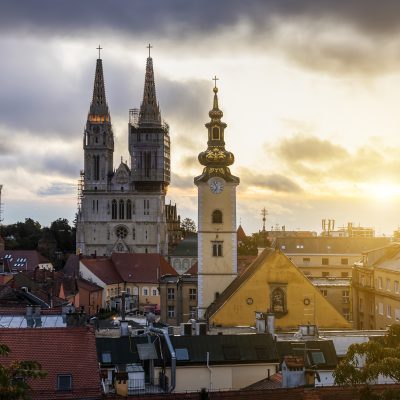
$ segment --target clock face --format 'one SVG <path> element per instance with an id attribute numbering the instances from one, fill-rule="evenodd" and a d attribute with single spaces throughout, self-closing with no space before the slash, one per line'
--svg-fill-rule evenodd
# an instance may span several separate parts
<path id="1" fill-rule="evenodd" d="M 209 186 L 212 193 L 217 194 L 221 193 L 223 191 L 224 187 L 223 183 L 221 181 L 217 180 L 212 180 Z"/>

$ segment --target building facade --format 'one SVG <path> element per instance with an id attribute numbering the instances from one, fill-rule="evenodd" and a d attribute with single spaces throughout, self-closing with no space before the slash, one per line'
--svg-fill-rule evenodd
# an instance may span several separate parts
<path id="1" fill-rule="evenodd" d="M 109 255 L 114 252 L 160 253 L 166 256 L 168 247 L 167 234 L 167 225 L 165 211 L 165 197 L 170 180 L 170 148 L 169 127 L 162 119 L 157 101 L 152 58 L 148 56 L 147 60 L 143 99 L 140 109 L 134 109 L 129 111 L 129 145 L 130 163 L 121 161 L 117 169 L 114 169 L 114 135 L 105 90 L 102 60 L 97 58 L 93 94 L 83 139 L 84 161 L 84 169 L 81 174 L 81 185 L 77 218 L 77 252 L 87 255 Z"/>
<path id="2" fill-rule="evenodd" d="M 202 319 L 207 308 L 237 276 L 237 245 L 236 222 L 236 188 L 239 183 L 239 178 L 231 174 L 228 167 L 234 163 L 234 154 L 225 150 L 224 131 L 227 125 L 221 121 L 223 114 L 218 105 L 218 87 L 213 88 L 214 93 L 213 108 L 209 113 L 211 120 L 205 125 L 208 131 L 207 150 L 199 154 L 198 159 L 204 167 L 203 173 L 195 178 L 194 182 L 198 189 L 198 317 Z"/>
<path id="3" fill-rule="evenodd" d="M 354 266 L 352 285 L 353 307 L 353 317 L 355 327 L 359 329 L 385 329 L 390 325 L 400 322 L 400 243 L 394 243 L 385 247 L 364 253 L 362 260 Z"/>

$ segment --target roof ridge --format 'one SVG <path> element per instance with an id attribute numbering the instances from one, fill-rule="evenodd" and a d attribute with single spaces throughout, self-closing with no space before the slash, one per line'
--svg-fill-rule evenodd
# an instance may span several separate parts
<path id="1" fill-rule="evenodd" d="M 214 302 L 210 304 L 206 311 L 206 317 L 211 318 L 226 302 L 242 285 L 249 277 L 255 273 L 262 263 L 264 259 L 263 255 L 269 256 L 274 253 L 275 249 L 266 247 L 258 256 L 246 269 L 243 274 L 234 279 L 231 283 L 220 295 Z"/>

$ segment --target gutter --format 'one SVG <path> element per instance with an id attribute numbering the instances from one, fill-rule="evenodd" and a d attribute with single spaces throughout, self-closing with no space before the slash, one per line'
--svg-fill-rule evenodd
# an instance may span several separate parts
<path id="1" fill-rule="evenodd" d="M 155 328 L 151 326 L 150 325 L 149 330 L 150 331 L 159 334 L 163 335 L 167 344 L 171 357 L 171 385 L 169 389 L 170 393 L 171 391 L 172 393 L 175 388 L 176 384 L 176 355 L 170 339 L 167 331 L 163 329 Z"/>

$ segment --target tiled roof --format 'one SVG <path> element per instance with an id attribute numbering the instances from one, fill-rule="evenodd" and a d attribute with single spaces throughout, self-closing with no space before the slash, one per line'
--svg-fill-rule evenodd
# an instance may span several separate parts
<path id="1" fill-rule="evenodd" d="M 163 275 L 169 274 L 173 275 L 177 275 L 176 271 L 171 266 L 160 254 L 156 253 L 113 253 L 111 257 L 112 263 L 124 282 L 141 283 L 157 283 L 159 278 Z"/>
<path id="2" fill-rule="evenodd" d="M 79 255 L 74 254 L 70 254 L 67 259 L 67 260 L 63 269 L 64 274 L 70 276 L 78 276 L 79 272 L 79 262 L 80 258 Z"/>
<path id="3" fill-rule="evenodd" d="M 158 279 L 163 275 L 169 274 L 172 275 L 177 275 L 177 273 L 167 261 L 159 253 L 113 253 L 111 258 L 102 258 L 82 259 L 81 262 L 95 275 L 106 284 L 110 284 L 123 282 L 136 283 L 158 283 Z"/>
<path id="4" fill-rule="evenodd" d="M 40 264 L 46 264 L 51 262 L 43 256 L 36 250 L 4 250 L 0 252 L 0 259 L 4 260 L 12 270 L 17 271 L 33 270 Z"/>
<path id="5" fill-rule="evenodd" d="M 287 237 L 283 238 L 277 238 L 275 244 L 276 248 L 287 254 L 291 253 L 306 254 L 360 254 L 369 250 L 384 246 L 390 242 L 390 238 L 386 237 L 373 237 L 369 238 L 357 237 L 304 237 L 302 238 Z"/>
<path id="6" fill-rule="evenodd" d="M 110 284 L 122 282 L 122 278 L 116 270 L 110 258 L 102 258 L 96 257 L 98 258 L 83 258 L 80 262 L 102 281 L 106 284 Z"/>
<path id="7" fill-rule="evenodd" d="M 248 238 L 247 237 L 241 225 L 240 224 L 237 230 L 237 239 L 238 243 L 240 241 L 243 241 Z"/>
<path id="8" fill-rule="evenodd" d="M 196 262 L 189 268 L 190 269 L 186 271 L 186 274 L 197 275 L 198 271 L 198 262 Z"/>
<path id="9" fill-rule="evenodd" d="M 15 360 L 34 360 L 40 363 L 43 370 L 47 371 L 47 375 L 44 379 L 28 380 L 33 390 L 32 399 L 51 400 L 58 398 L 61 392 L 57 392 L 57 374 L 71 374 L 73 390 L 64 394 L 60 398 L 77 399 L 97 399 L 101 397 L 101 392 L 98 363 L 96 353 L 96 346 L 94 332 L 86 328 L 58 328 L 36 329 L 0 329 L 0 343 L 5 344 L 9 347 L 11 352 L 8 357 L 0 357 L 2 363 L 8 365 Z"/>
<path id="10" fill-rule="evenodd" d="M 103 290 L 103 288 L 94 283 L 82 278 L 78 278 L 77 280 L 76 278 L 76 283 L 78 287 L 78 288 L 82 288 L 90 292 L 93 292 Z"/>
<path id="11" fill-rule="evenodd" d="M 278 372 L 269 377 L 259 381 L 243 389 L 244 390 L 267 390 L 281 388 L 282 386 L 282 373 Z"/>

